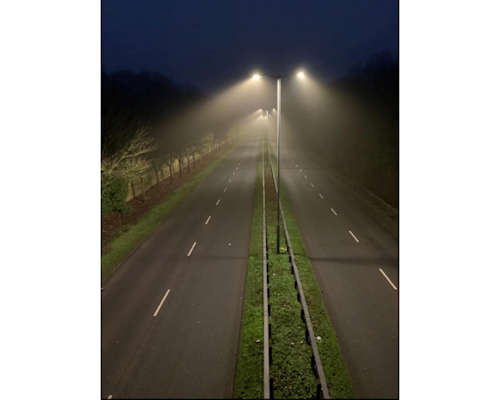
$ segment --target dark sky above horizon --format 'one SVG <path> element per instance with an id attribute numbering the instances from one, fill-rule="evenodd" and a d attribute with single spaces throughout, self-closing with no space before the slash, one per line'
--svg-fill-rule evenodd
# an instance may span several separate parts
<path id="1" fill-rule="evenodd" d="M 189 84 L 208 90 L 234 83 L 249 75 L 255 69 L 270 74 L 285 74 L 293 72 L 297 67 L 303 67 L 321 79 L 330 80 L 343 75 L 353 67 L 364 63 L 370 55 L 382 51 L 388 51 L 397 57 L 398 45 L 398 0 L 319 0 L 307 1 L 290 0 L 286 1 L 260 0 L 247 1 L 229 0 L 196 1 L 188 0 L 141 1 L 135 0 L 102 0 L 102 61 L 104 70 L 110 72 L 118 70 L 153 71 L 162 73 L 177 83 Z"/>

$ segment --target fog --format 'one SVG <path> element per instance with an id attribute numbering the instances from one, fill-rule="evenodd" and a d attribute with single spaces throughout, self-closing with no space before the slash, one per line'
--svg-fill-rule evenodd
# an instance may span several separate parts
<path id="1" fill-rule="evenodd" d="M 368 189 L 393 206 L 398 206 L 398 87 L 397 64 L 382 55 L 373 58 L 371 62 L 341 80 L 330 83 L 319 82 L 311 71 L 306 71 L 301 80 L 295 75 L 282 77 L 281 135 L 284 143 L 294 151 L 312 154 L 317 165 Z M 164 78 L 148 76 L 148 90 L 137 90 L 136 86 L 128 87 L 126 79 L 121 85 L 103 83 L 103 158 L 111 157 L 135 137 L 137 130 L 146 131 L 151 141 L 148 152 L 143 152 L 140 156 L 152 162 L 162 163 L 191 154 L 209 142 L 213 145 L 229 140 L 244 139 L 246 133 L 262 128 L 271 135 L 275 135 L 276 79 L 263 75 L 256 81 L 250 73 L 238 82 L 209 96 L 204 96 L 190 88 L 180 88 Z M 132 96 L 129 104 L 123 102 L 123 93 L 140 92 L 144 101 Z M 158 92 L 156 80 L 161 79 L 163 91 Z M 141 79 L 132 80 L 128 80 L 140 86 Z M 152 87 L 157 91 L 151 100 Z M 116 120 L 126 121 L 115 125 Z"/>

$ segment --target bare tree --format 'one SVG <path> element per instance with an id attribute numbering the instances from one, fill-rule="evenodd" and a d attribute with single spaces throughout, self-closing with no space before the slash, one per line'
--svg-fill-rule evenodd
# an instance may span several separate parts
<path id="1" fill-rule="evenodd" d="M 119 151 L 112 156 L 102 160 L 101 165 L 101 173 L 103 177 L 103 181 L 114 176 L 119 176 L 131 180 L 140 176 L 151 168 L 151 162 L 147 156 L 156 149 L 152 138 L 148 136 L 148 132 L 146 128 L 141 128 L 123 149 Z"/>

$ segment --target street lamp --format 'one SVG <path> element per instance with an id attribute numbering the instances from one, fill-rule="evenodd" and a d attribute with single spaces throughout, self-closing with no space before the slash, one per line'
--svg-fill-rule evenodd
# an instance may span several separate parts
<path id="1" fill-rule="evenodd" d="M 273 79 L 276 79 L 277 85 L 277 114 L 276 118 L 277 142 L 277 203 L 277 254 L 281 253 L 280 252 L 280 127 L 281 105 L 281 76 L 274 76 Z M 305 78 L 305 74 L 301 69 L 296 73 L 296 77 L 302 80 Z M 255 72 L 252 77 L 253 80 L 256 81 L 260 79 L 261 75 Z"/>

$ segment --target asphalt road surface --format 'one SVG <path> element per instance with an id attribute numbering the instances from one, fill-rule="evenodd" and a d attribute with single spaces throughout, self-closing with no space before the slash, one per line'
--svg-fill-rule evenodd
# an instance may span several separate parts
<path id="1" fill-rule="evenodd" d="M 102 294 L 102 398 L 124 398 L 211 398 L 232 397 L 237 358 L 253 204 L 258 150 L 258 140 L 254 138 L 242 142 L 199 186 L 169 217 L 149 239 L 125 262 L 104 287 Z"/>
<path id="2" fill-rule="evenodd" d="M 399 278 L 397 224 L 389 219 L 380 204 L 341 181 L 315 155 L 287 141 L 286 136 L 282 139 L 281 156 L 281 170 L 282 184 L 286 187 L 294 213 L 316 276 L 320 285 L 327 310 L 336 330 L 344 359 L 351 376 L 355 396 L 367 398 L 396 398 L 399 394 Z"/>

